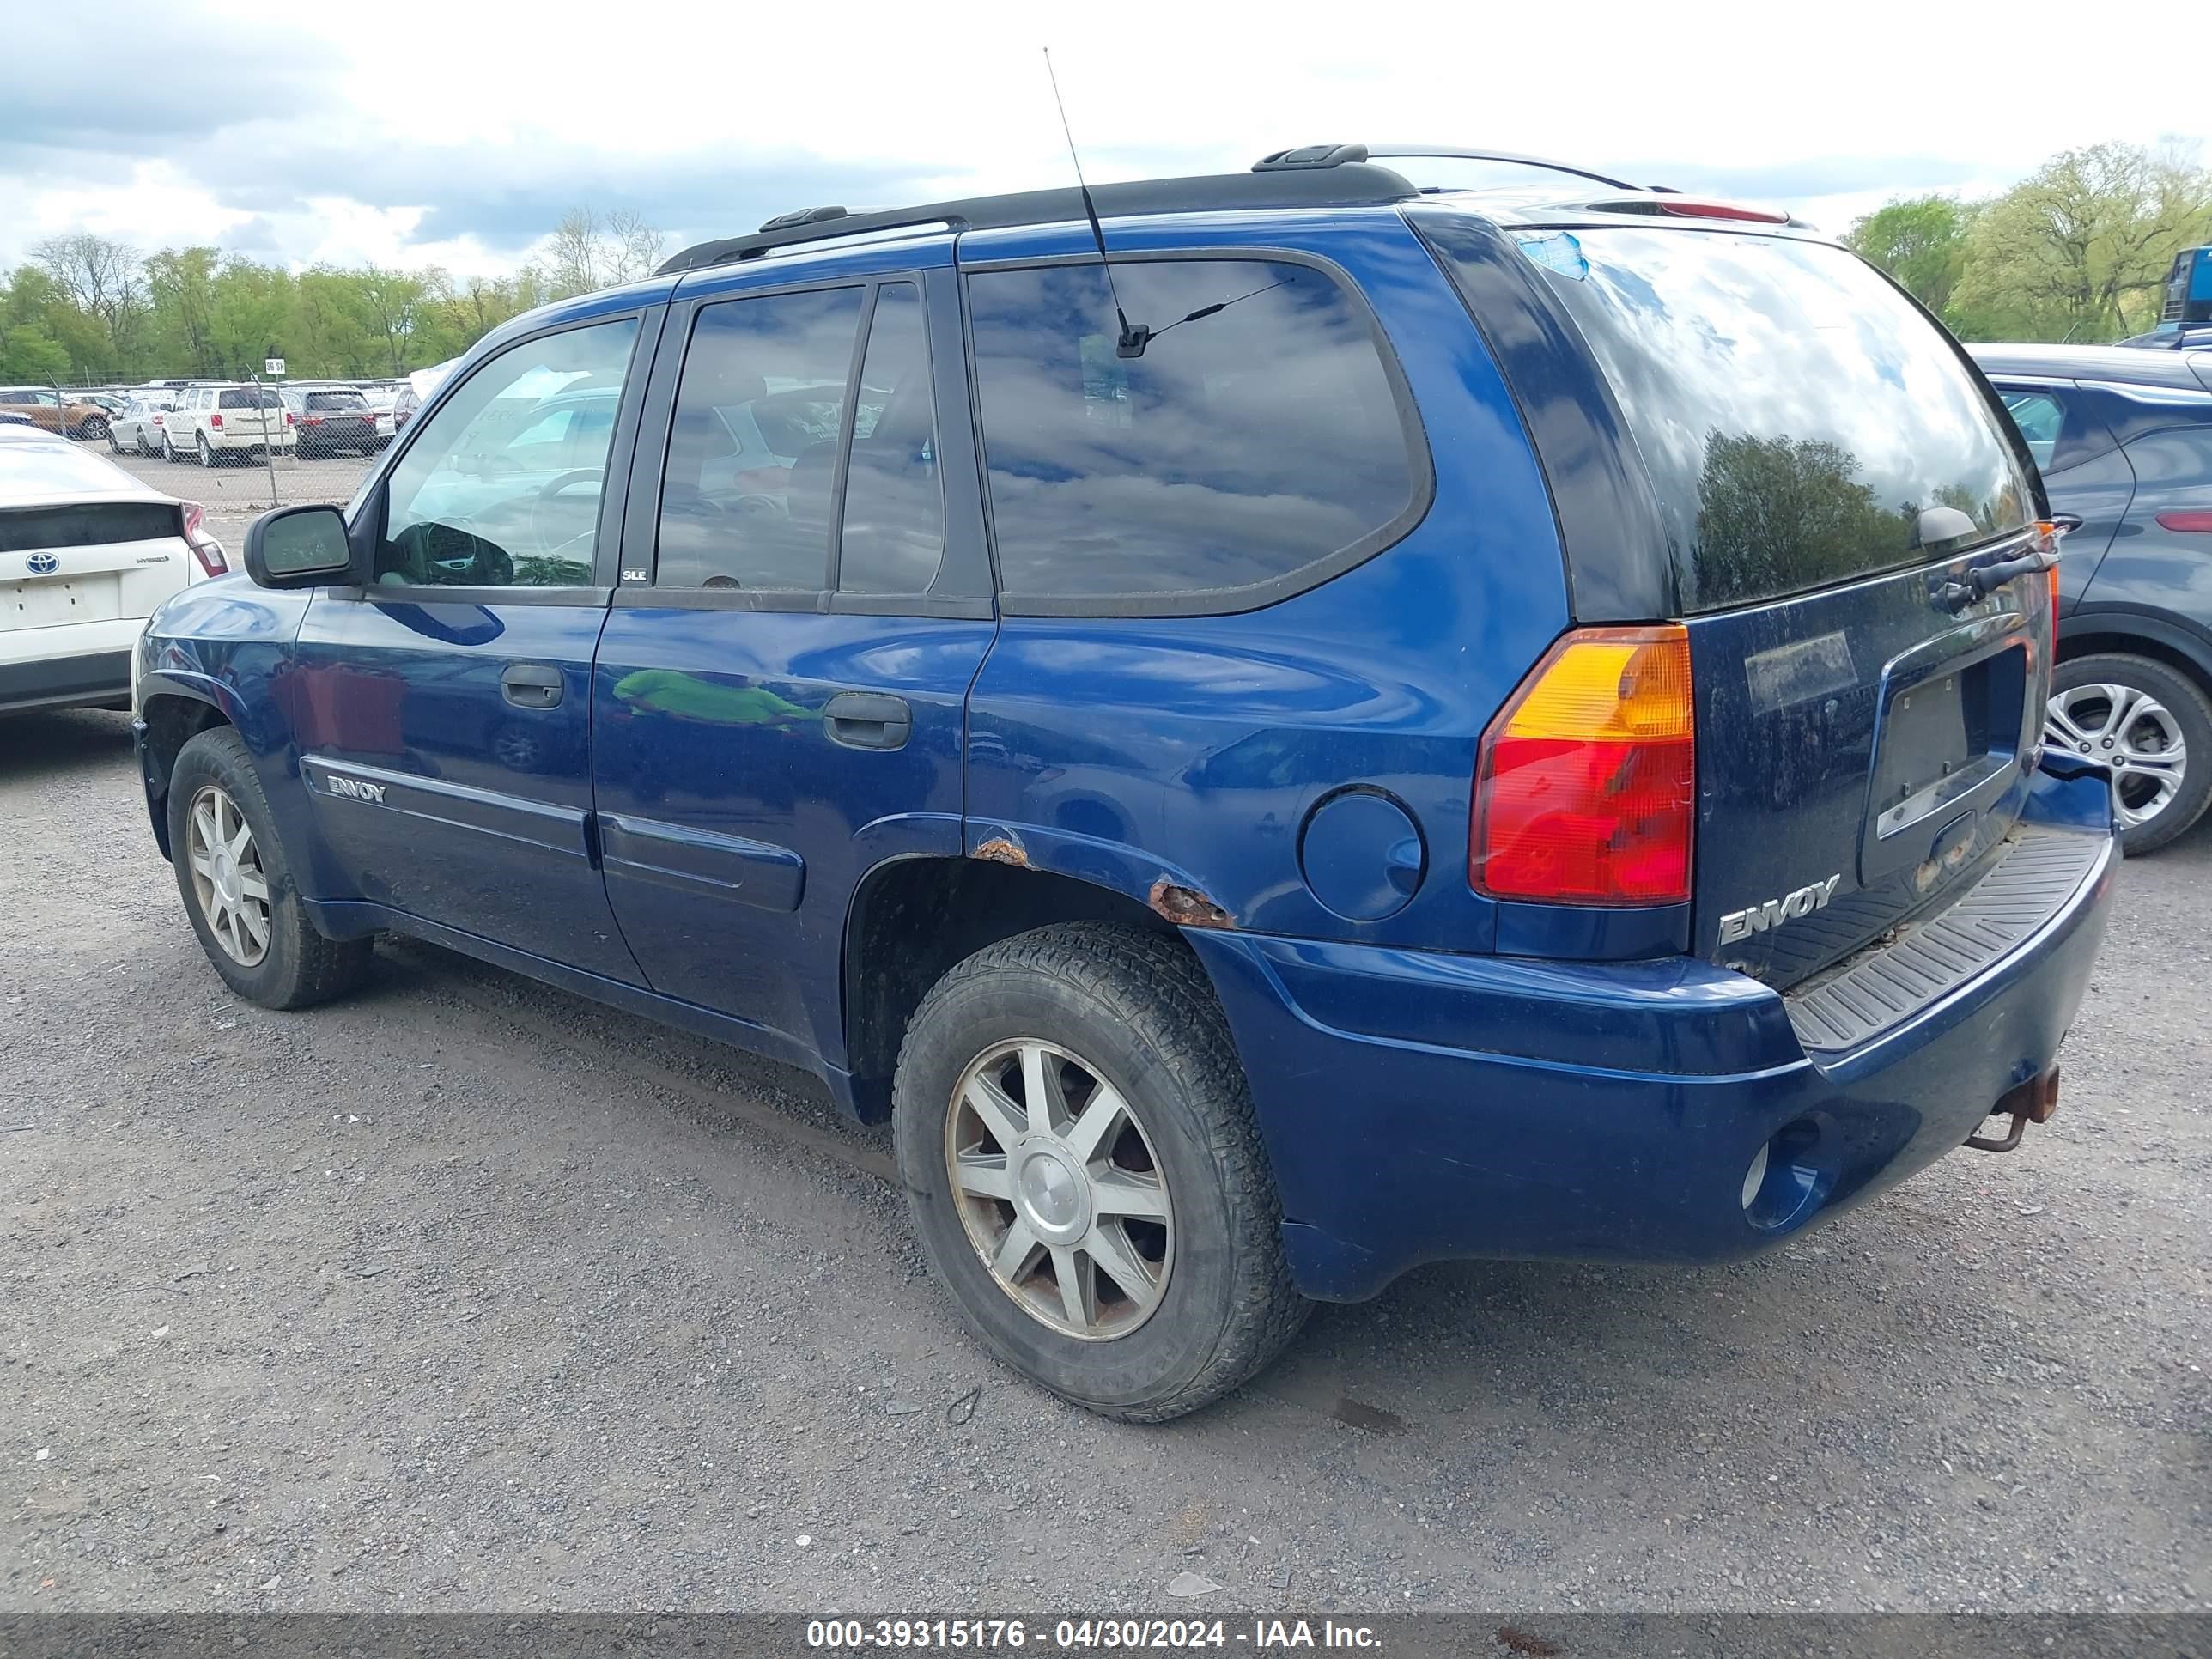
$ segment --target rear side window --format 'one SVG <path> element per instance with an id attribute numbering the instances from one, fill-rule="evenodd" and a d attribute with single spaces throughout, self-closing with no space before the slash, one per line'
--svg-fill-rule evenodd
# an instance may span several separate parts
<path id="1" fill-rule="evenodd" d="M 1875 272 L 1841 248 L 1781 238 L 1705 231 L 1607 228 L 1515 233 L 1521 250 L 1575 320 L 1617 398 L 1658 497 L 1685 608 L 1695 612 L 1756 602 L 1948 554 L 2026 526 L 2033 501 L 1999 410 L 1992 407 L 1944 334 Z"/>
<path id="2" fill-rule="evenodd" d="M 860 287 L 740 298 L 701 307 L 684 360 L 669 440 L 659 514 L 656 586 L 665 588 L 818 592 L 827 580 L 843 405 L 866 295 Z"/>
<path id="3" fill-rule="evenodd" d="M 1092 263 L 975 273 L 969 281 L 972 334 L 1001 589 L 1010 601 L 1042 610 L 1198 611 L 1255 606 L 1336 573 L 1405 533 L 1427 503 L 1427 455 L 1364 308 L 1325 271 L 1287 262 L 1204 259 L 1117 263 L 1114 270 L 1123 311 L 1157 332 L 1139 357 L 1119 355 L 1114 299 L 1103 269 Z"/>

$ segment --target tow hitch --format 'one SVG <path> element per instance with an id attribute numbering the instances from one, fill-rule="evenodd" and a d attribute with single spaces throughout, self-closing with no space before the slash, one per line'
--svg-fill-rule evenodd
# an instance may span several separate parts
<path id="1" fill-rule="evenodd" d="M 2057 1109 L 2059 1069 L 2055 1067 L 2004 1092 L 1987 1115 L 1991 1118 L 2010 1116 L 2010 1130 L 2001 1140 L 1979 1133 L 1966 1138 L 1966 1146 L 1990 1152 L 2008 1152 L 2020 1146 L 2027 1122 L 2046 1123 Z"/>

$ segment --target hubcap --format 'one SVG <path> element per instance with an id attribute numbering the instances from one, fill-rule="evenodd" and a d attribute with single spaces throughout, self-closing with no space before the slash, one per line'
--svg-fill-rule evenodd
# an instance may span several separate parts
<path id="1" fill-rule="evenodd" d="M 2124 829 L 2138 827 L 2155 818 L 2179 794 L 2185 775 L 2187 757 L 2181 728 L 2169 709 L 2140 689 L 2116 684 L 2095 684 L 2053 693 L 2047 706 L 2045 739 L 2050 744 L 2101 761 L 2112 768 L 2115 814 Z"/>
<path id="2" fill-rule="evenodd" d="M 207 785 L 196 793 L 189 811 L 187 854 L 198 906 L 221 949 L 240 967 L 254 967 L 266 957 L 270 934 L 269 887 L 253 836 L 232 798 L 218 786 Z"/>
<path id="3" fill-rule="evenodd" d="M 1058 1045 L 1026 1038 L 995 1045 L 970 1064 L 959 1080 L 946 1120 L 946 1158 L 957 1212 L 971 1244 L 1000 1289 L 1039 1322 L 1066 1334 L 1094 1341 L 1121 1337 L 1142 1325 L 1159 1305 L 1173 1264 L 1173 1206 L 1146 1132 L 1127 1102 L 1090 1063 Z"/>

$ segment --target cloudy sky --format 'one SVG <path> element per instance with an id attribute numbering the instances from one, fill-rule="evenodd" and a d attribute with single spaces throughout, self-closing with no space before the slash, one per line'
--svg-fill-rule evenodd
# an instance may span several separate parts
<path id="1" fill-rule="evenodd" d="M 2077 9 L 1925 0 L 1911 4 L 1523 4 L 1504 16 L 1478 3 L 1391 0 L 1364 6 L 1262 0 L 888 6 L 664 0 L 621 8 L 561 0 L 363 0 L 216 9 L 171 0 L 159 9 L 13 6 L 0 113 L 0 268 L 49 234 L 84 228 L 147 248 L 196 242 L 291 264 L 367 260 L 487 273 L 518 264 L 570 204 L 638 210 L 679 246 L 807 204 L 875 205 L 1069 181 L 1038 46 L 1049 45 L 1091 180 L 1242 168 L 1269 149 L 1315 142 L 1428 142 L 1552 154 L 1640 181 L 1781 201 L 1832 230 L 1893 194 L 1998 190 L 2063 146 L 2176 135 L 2204 147 L 2212 105 L 2176 81 L 2162 97 L 2136 44 L 2116 50 L 2116 73 L 2053 75 L 2052 40 L 2082 52 Z"/>

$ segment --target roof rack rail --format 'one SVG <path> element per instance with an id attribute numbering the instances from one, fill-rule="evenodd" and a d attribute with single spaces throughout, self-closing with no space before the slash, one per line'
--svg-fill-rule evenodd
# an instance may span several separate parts
<path id="1" fill-rule="evenodd" d="M 1384 145 L 1363 148 L 1363 157 L 1379 161 L 1431 158 L 1479 161 L 1532 167 L 1574 174 L 1617 189 L 1666 191 L 1665 186 L 1640 186 L 1578 165 L 1523 153 L 1490 149 L 1420 145 Z"/>
<path id="2" fill-rule="evenodd" d="M 1385 167 L 1348 159 L 1323 167 L 1311 164 L 1260 172 L 1106 184 L 1090 191 L 1102 218 L 1211 211 L 1376 204 L 1414 199 L 1421 193 L 1402 176 Z M 670 275 L 757 258 L 775 248 L 896 229 L 942 225 L 956 231 L 1080 221 L 1086 217 L 1080 192 L 1073 186 L 859 213 L 827 207 L 771 218 L 754 234 L 706 241 L 684 249 L 661 264 L 656 275 Z"/>

